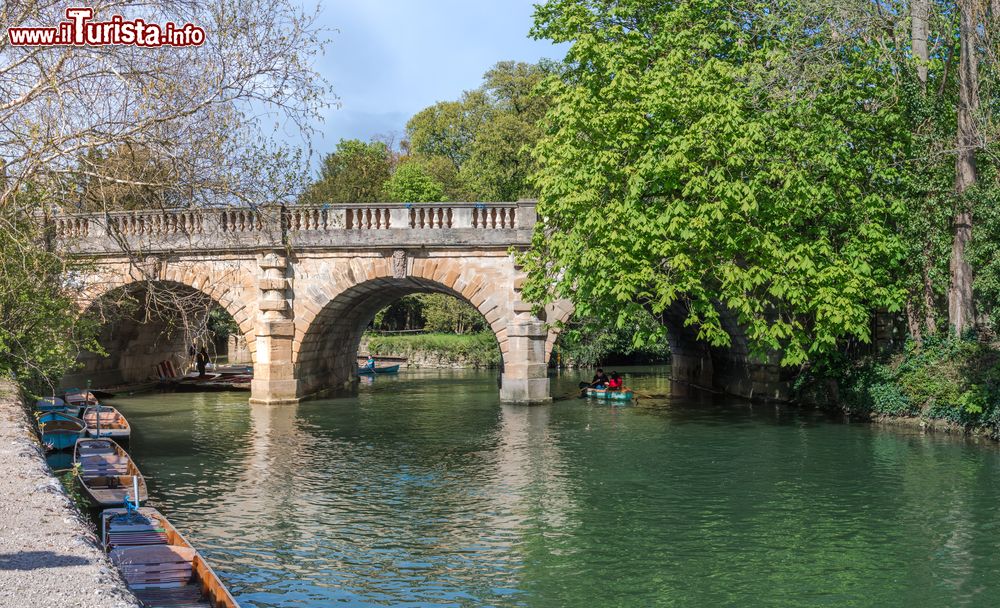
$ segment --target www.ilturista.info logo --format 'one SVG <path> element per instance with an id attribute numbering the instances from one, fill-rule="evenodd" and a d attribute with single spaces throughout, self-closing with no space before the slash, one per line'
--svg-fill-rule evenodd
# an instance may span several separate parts
<path id="1" fill-rule="evenodd" d="M 205 42 L 205 32 L 201 27 L 188 23 L 180 26 L 171 21 L 164 24 L 148 23 L 141 19 L 127 20 L 116 14 L 108 21 L 93 22 L 93 8 L 72 7 L 66 10 L 66 20 L 53 27 L 12 27 L 8 29 L 10 44 L 17 46 L 84 46 L 129 45 L 148 47 L 171 46 L 199 46 Z"/>

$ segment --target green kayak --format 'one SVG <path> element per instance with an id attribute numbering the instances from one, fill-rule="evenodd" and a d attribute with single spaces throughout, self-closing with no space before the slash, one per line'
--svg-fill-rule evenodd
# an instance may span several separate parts
<path id="1" fill-rule="evenodd" d="M 627 388 L 622 390 L 613 391 L 611 390 L 591 388 L 586 388 L 586 396 L 589 397 L 600 399 L 616 401 L 629 401 L 633 399 L 633 391 Z"/>

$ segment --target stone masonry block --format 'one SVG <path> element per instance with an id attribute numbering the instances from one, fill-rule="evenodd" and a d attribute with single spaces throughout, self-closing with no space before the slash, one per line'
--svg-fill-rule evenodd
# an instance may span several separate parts
<path id="1" fill-rule="evenodd" d="M 523 322 L 513 322 L 508 327 L 508 336 L 513 337 L 520 336 L 544 339 L 547 335 L 547 330 L 544 323 L 540 321 L 525 321 Z"/>
<path id="2" fill-rule="evenodd" d="M 280 269 L 285 269 L 287 266 L 287 261 L 285 257 L 272 252 L 260 256 L 258 260 L 258 265 L 262 268 L 269 269 L 273 268 Z"/>
<path id="3" fill-rule="evenodd" d="M 289 286 L 289 280 L 286 278 L 279 278 L 264 276 L 262 276 L 257 278 L 257 288 L 261 290 L 286 290 Z"/>
<path id="4" fill-rule="evenodd" d="M 504 370 L 504 376 L 512 378 L 542 378 L 547 376 L 547 365 L 543 362 L 537 363 L 510 363 L 505 365 Z"/>
<path id="5" fill-rule="evenodd" d="M 438 266 L 438 260 L 427 260 L 422 267 L 422 272 L 418 276 L 427 279 L 431 279 L 436 271 Z"/>
<path id="6" fill-rule="evenodd" d="M 512 309 L 515 314 L 522 313 L 530 313 L 533 308 L 531 304 L 520 300 L 515 300 L 512 304 Z"/>
<path id="7" fill-rule="evenodd" d="M 289 302 L 285 299 L 262 299 L 258 301 L 258 309 L 263 312 L 271 311 L 286 312 L 289 308 Z"/>
<path id="8" fill-rule="evenodd" d="M 492 327 L 495 325 L 503 324 L 501 325 L 506 326 L 505 319 L 502 320 L 502 316 L 503 312 L 499 307 L 495 307 L 484 315 L 486 322 Z"/>
<path id="9" fill-rule="evenodd" d="M 295 327 L 292 320 L 282 319 L 284 320 L 273 320 L 261 321 L 259 325 L 258 339 L 265 337 L 276 337 L 291 338 L 295 332 Z"/>
<path id="10" fill-rule="evenodd" d="M 484 283 L 482 277 L 477 275 L 471 278 L 467 283 L 464 289 L 460 292 L 465 299 L 472 299 L 470 298 L 483 287 Z"/>

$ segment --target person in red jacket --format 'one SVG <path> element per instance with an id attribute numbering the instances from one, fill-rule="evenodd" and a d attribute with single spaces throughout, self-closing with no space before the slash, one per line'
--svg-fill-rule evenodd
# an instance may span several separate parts
<path id="1" fill-rule="evenodd" d="M 608 390 L 617 391 L 623 389 L 623 380 L 617 372 L 612 372 L 611 377 L 607 385 Z"/>

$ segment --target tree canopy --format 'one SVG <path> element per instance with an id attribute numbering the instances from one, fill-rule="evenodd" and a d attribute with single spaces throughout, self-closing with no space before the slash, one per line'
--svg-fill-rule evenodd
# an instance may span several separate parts
<path id="1" fill-rule="evenodd" d="M 555 68 L 549 63 L 530 64 L 503 60 L 485 73 L 482 87 L 465 93 L 459 101 L 440 102 L 416 114 L 407 124 L 407 151 L 427 165 L 440 164 L 438 159 L 448 159 L 454 171 L 454 177 L 441 175 L 448 198 L 452 200 L 509 201 L 534 194 L 528 178 L 536 167 L 531 151 L 541 133 L 537 125 L 548 107 L 548 99 L 537 89 L 545 75 Z"/>
<path id="2" fill-rule="evenodd" d="M 367 203 L 381 201 L 384 195 L 383 186 L 390 177 L 393 159 L 389 148 L 385 143 L 378 141 L 366 142 L 342 139 L 337 144 L 336 150 L 323 158 L 319 178 L 307 188 L 301 199 L 304 203 Z"/>
<path id="3" fill-rule="evenodd" d="M 390 200 L 396 202 L 439 202 L 444 200 L 444 189 L 443 184 L 434 178 L 419 162 L 410 161 L 401 164 L 397 167 L 391 178 L 385 183 L 385 190 Z"/>
<path id="4" fill-rule="evenodd" d="M 870 313 L 874 308 L 901 309 L 905 295 L 895 270 L 906 249 L 894 226 L 906 208 L 899 189 L 901 162 L 910 152 L 911 138 L 894 81 L 897 75 L 874 39 L 844 36 L 843 22 L 793 2 L 694 0 L 666 3 L 651 0 L 600 4 L 578 0 L 551 0 L 537 8 L 534 36 L 571 45 L 562 69 L 545 80 L 543 92 L 553 103 L 535 153 L 540 223 L 525 263 L 531 274 L 525 292 L 536 301 L 570 296 L 580 314 L 616 319 L 620 327 L 641 308 L 660 316 L 677 301 L 685 305 L 687 325 L 697 328 L 699 337 L 717 346 L 730 343 L 719 309 L 728 309 L 746 329 L 751 346 L 760 352 L 778 350 L 789 365 L 830 349 L 844 336 L 870 337 Z"/>

